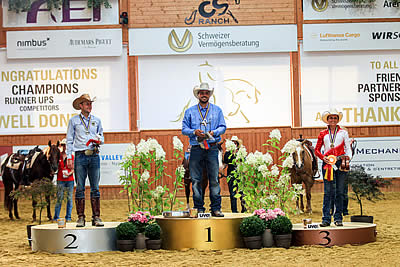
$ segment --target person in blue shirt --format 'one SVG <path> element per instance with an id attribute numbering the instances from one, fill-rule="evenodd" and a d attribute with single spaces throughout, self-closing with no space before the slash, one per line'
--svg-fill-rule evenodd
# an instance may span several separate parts
<path id="1" fill-rule="evenodd" d="M 104 144 L 103 130 L 101 120 L 91 114 L 92 104 L 95 100 L 90 98 L 89 94 L 84 94 L 73 101 L 73 108 L 82 112 L 78 115 L 74 116 L 69 120 L 67 132 L 67 165 L 69 169 L 74 169 L 76 183 L 75 202 L 78 218 L 76 227 L 85 227 L 85 182 L 87 177 L 89 178 L 90 188 L 90 194 L 92 210 L 92 226 L 104 226 L 100 218 L 100 193 L 99 189 L 100 173 L 100 161 L 98 148 L 100 144 Z M 76 153 L 73 161 L 72 157 L 72 152 Z"/>
<path id="2" fill-rule="evenodd" d="M 221 206 L 220 185 L 218 179 L 219 164 L 218 157 L 219 150 L 217 145 L 221 140 L 221 135 L 225 133 L 226 129 L 226 125 L 221 108 L 209 102 L 214 90 L 209 87 L 208 83 L 201 83 L 200 86 L 196 86 L 193 90 L 194 96 L 199 100 L 198 104 L 188 108 L 185 112 L 182 124 L 182 134 L 187 135 L 191 146 L 189 166 L 192 182 L 194 208 L 200 213 L 205 212 L 202 187 L 202 178 L 203 166 L 205 166 L 208 174 L 212 216 L 219 217 L 224 216 L 221 210 Z"/>

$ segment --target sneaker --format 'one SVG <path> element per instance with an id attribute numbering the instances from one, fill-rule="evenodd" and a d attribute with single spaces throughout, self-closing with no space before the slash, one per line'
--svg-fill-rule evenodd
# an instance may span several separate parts
<path id="1" fill-rule="evenodd" d="M 343 225 L 342 221 L 335 221 L 334 223 L 335 225 L 341 227 L 339 226 L 343 226 Z"/>
<path id="2" fill-rule="evenodd" d="M 325 221 L 326 222 L 322 222 L 320 225 L 320 227 L 326 227 L 330 226 L 330 223 Z"/>

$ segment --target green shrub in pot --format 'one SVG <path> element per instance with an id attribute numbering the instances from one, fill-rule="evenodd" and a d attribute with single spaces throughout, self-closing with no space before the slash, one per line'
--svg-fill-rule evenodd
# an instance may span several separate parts
<path id="1" fill-rule="evenodd" d="M 266 226 L 262 219 L 261 219 L 257 216 L 251 216 L 243 219 L 240 225 L 240 231 L 243 237 L 257 236 L 261 236 L 264 232 L 266 228 Z"/>

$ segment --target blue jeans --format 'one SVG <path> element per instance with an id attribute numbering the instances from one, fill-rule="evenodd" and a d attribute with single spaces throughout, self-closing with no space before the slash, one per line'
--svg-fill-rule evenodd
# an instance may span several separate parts
<path id="1" fill-rule="evenodd" d="M 192 183 L 193 196 L 194 208 L 199 210 L 201 212 L 205 212 L 202 188 L 202 176 L 203 166 L 206 166 L 209 181 L 209 185 L 211 205 L 211 211 L 219 211 L 221 208 L 221 204 L 220 187 L 218 177 L 219 164 L 218 159 L 218 155 L 219 151 L 217 146 L 211 146 L 208 151 L 199 147 L 201 146 L 192 146 L 190 154 L 189 166 Z"/>
<path id="2" fill-rule="evenodd" d="M 323 179 L 324 183 L 323 211 L 322 209 L 323 214 L 322 221 L 330 223 L 331 221 L 331 216 L 330 212 L 332 203 L 331 199 L 334 198 L 334 207 L 335 207 L 333 216 L 335 221 L 342 221 L 343 219 L 342 215 L 343 209 L 343 205 L 345 180 L 347 175 L 347 173 L 338 169 L 333 171 L 334 180 L 328 181 L 325 179 Z M 322 168 L 323 177 L 325 176 L 326 169 L 324 169 L 325 163 L 323 163 Z M 337 168 L 339 168 L 341 163 L 340 159 L 336 164 Z"/>
<path id="3" fill-rule="evenodd" d="M 237 199 L 238 198 L 234 197 L 237 193 L 237 185 L 234 185 L 235 178 L 232 175 L 228 182 L 228 186 L 230 195 L 231 211 L 234 213 L 236 213 L 238 212 L 237 205 Z M 240 199 L 241 207 L 241 211 L 242 213 L 246 212 L 245 202 L 243 198 L 243 192 L 239 192 L 241 195 Z"/>
<path id="4" fill-rule="evenodd" d="M 64 198 L 64 190 L 68 191 L 67 192 L 67 201 L 66 214 L 65 219 L 68 221 L 72 220 L 71 219 L 71 214 L 73 206 L 73 202 L 72 199 L 73 197 L 74 181 L 57 181 L 57 201 L 55 207 L 55 212 L 53 220 L 55 220 L 59 219 L 60 209 L 61 211 L 62 202 Z"/>
<path id="5" fill-rule="evenodd" d="M 95 154 L 87 157 L 84 153 L 76 153 L 74 163 L 74 170 L 75 174 L 76 186 L 75 199 L 85 199 L 85 185 L 86 177 L 89 177 L 90 189 L 91 189 L 90 194 L 90 198 L 99 198 L 100 196 L 99 186 L 100 176 L 100 159 L 99 155 Z"/>

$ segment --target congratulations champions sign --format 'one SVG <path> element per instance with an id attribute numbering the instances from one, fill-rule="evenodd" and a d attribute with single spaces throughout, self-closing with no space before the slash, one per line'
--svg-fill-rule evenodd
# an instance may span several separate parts
<path id="1" fill-rule="evenodd" d="M 105 131 L 129 131 L 127 83 L 126 57 L 121 57 L 65 59 L 62 62 L 50 59 L 20 60 L 6 60 L 6 51 L 0 51 L 0 134 L 65 133 L 69 119 L 79 112 L 72 107 L 72 100 L 84 93 L 89 93 L 92 97 L 96 96 L 97 100 L 93 107 L 93 114 L 101 118 Z M 115 119 L 115 114 L 118 114 L 118 120 Z"/>

